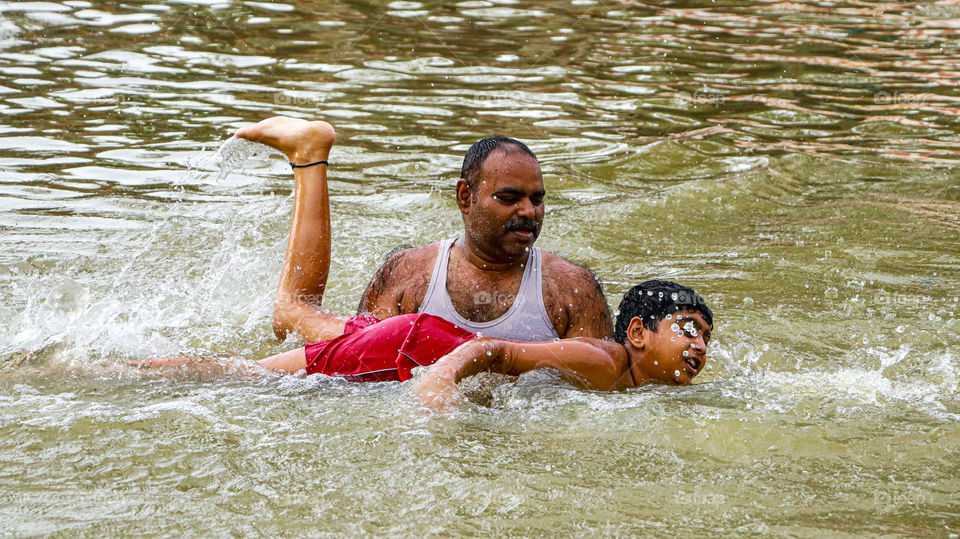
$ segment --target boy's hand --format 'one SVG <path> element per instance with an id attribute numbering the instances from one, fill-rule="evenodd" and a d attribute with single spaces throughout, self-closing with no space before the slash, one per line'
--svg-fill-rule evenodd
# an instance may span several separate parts
<path id="1" fill-rule="evenodd" d="M 423 405 L 436 412 L 449 411 L 457 407 L 462 401 L 462 397 L 457 386 L 454 373 L 443 365 L 434 364 L 420 380 L 415 390 L 417 396 Z"/>

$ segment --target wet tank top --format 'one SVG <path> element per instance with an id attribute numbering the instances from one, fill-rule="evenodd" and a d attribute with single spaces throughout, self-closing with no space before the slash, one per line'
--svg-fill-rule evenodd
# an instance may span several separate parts
<path id="1" fill-rule="evenodd" d="M 438 316 L 482 337 L 490 337 L 521 341 L 547 341 L 555 339 L 558 335 L 546 311 L 543 301 L 542 286 L 541 257 L 540 248 L 532 247 L 526 264 L 517 296 L 508 311 L 498 318 L 487 322 L 473 322 L 462 317 L 455 309 L 448 293 L 446 284 L 450 250 L 456 239 L 451 239 L 440 242 L 439 252 L 425 298 L 418 312 Z M 482 292 L 483 297 L 478 297 L 478 301 L 495 300 Z"/>

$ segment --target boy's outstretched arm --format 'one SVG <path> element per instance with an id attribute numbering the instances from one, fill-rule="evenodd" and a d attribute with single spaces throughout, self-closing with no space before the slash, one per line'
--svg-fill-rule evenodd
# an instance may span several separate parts
<path id="1" fill-rule="evenodd" d="M 586 388 L 600 390 L 610 390 L 629 385 L 622 378 L 630 375 L 627 368 L 627 357 L 622 345 L 597 339 L 578 338 L 542 343 L 517 342 L 494 339 L 476 339 L 465 343 L 433 364 L 422 378 L 416 391 L 422 402 L 430 408 L 439 409 L 459 402 L 460 394 L 456 384 L 463 379 L 481 372 L 487 371 L 516 376 L 539 368 L 550 367 L 579 382 Z"/>

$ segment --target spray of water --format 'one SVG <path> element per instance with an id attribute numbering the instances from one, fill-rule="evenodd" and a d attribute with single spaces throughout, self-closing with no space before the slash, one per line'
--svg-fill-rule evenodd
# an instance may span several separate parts
<path id="1" fill-rule="evenodd" d="M 241 168 L 248 159 L 266 159 L 274 150 L 266 145 L 235 137 L 231 137 L 217 149 L 214 155 L 215 162 L 219 167 L 219 172 L 217 177 L 217 181 L 221 181 L 227 177 L 233 171 Z"/>

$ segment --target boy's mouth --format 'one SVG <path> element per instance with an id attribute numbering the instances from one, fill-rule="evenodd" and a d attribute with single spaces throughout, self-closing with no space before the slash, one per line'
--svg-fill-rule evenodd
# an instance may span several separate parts
<path id="1" fill-rule="evenodd" d="M 698 358 L 690 357 L 686 357 L 688 358 L 684 358 L 684 362 L 689 366 L 690 366 L 692 370 L 694 375 L 698 373 L 702 364 L 702 360 Z"/>

